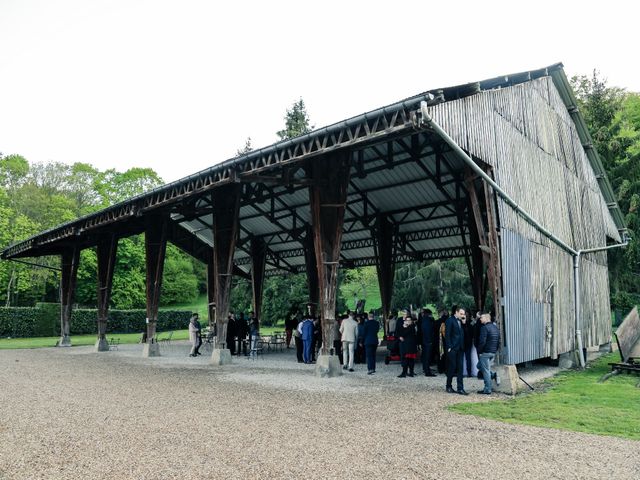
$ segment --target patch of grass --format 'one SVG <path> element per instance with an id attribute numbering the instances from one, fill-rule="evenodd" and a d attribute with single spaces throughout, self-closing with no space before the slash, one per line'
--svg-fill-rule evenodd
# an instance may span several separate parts
<path id="1" fill-rule="evenodd" d="M 4 338 L 0 339 L 0 349 L 23 349 L 38 348 L 55 347 L 56 343 L 60 337 L 54 337 L 16 338 Z M 108 339 L 114 338 L 119 339 L 120 344 L 135 344 L 139 342 L 141 337 L 141 333 L 110 333 L 106 335 Z M 71 335 L 72 346 L 80 346 L 95 345 L 97 339 L 97 335 Z M 188 340 L 189 336 L 188 329 L 174 331 L 172 340 Z M 262 335 L 270 335 L 276 332 L 284 331 L 284 327 L 261 327 L 260 331 Z M 159 340 L 167 337 L 169 332 L 158 332 L 157 336 Z"/>
<path id="2" fill-rule="evenodd" d="M 159 307 L 159 310 L 184 310 L 199 313 L 200 319 L 205 321 L 208 317 L 208 297 L 206 293 L 204 294 L 200 294 L 194 301 L 186 303 L 180 303 L 164 306 Z"/>
<path id="3" fill-rule="evenodd" d="M 619 353 L 613 353 L 600 358 L 591 364 L 583 371 L 574 370 L 560 373 L 548 381 L 544 391 L 520 395 L 513 399 L 483 403 L 463 403 L 450 406 L 450 410 L 465 414 L 469 414 L 511 423 L 516 423 L 568 430 L 640 440 L 640 390 L 636 386 L 640 380 L 638 376 L 624 374 L 615 376 L 603 383 L 598 383 L 599 379 L 611 370 L 607 362 L 619 361 Z"/>

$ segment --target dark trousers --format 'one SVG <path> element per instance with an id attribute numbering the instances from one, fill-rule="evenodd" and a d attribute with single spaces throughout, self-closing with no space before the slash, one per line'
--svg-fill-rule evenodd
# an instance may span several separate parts
<path id="1" fill-rule="evenodd" d="M 292 335 L 292 330 L 286 330 L 286 347 L 289 348 L 290 346 Z"/>
<path id="2" fill-rule="evenodd" d="M 303 362 L 303 343 L 301 338 L 299 337 L 294 337 L 295 344 L 296 348 L 296 353 L 298 362 Z"/>
<path id="3" fill-rule="evenodd" d="M 447 380 L 446 387 L 452 387 L 452 380 L 455 375 L 457 384 L 457 391 L 464 390 L 463 379 L 463 372 L 464 350 L 451 350 L 447 355 Z"/>
<path id="4" fill-rule="evenodd" d="M 376 361 L 377 345 L 367 345 L 365 346 L 366 352 L 366 358 L 368 371 L 375 371 L 376 369 Z"/>
<path id="5" fill-rule="evenodd" d="M 338 357 L 340 365 L 343 365 L 343 361 L 342 344 L 341 340 L 334 340 L 334 352 Z"/>
<path id="6" fill-rule="evenodd" d="M 403 369 L 402 374 L 407 375 L 407 369 L 412 376 L 414 373 L 415 358 L 408 358 L 404 355 L 402 355 L 401 366 L 402 364 Z"/>
<path id="7" fill-rule="evenodd" d="M 313 342 L 310 338 L 310 340 L 303 340 L 303 359 L 305 363 L 311 363 L 312 361 L 312 352 Z"/>
<path id="8" fill-rule="evenodd" d="M 236 351 L 236 347 L 235 340 L 233 337 L 227 337 L 227 347 L 229 350 L 231 355 L 235 355 Z"/>
<path id="9" fill-rule="evenodd" d="M 423 372 L 426 374 L 431 372 L 430 367 L 431 358 L 432 350 L 432 344 L 428 343 L 430 344 L 427 344 L 423 345 L 422 352 L 421 361 L 422 359 Z"/>
<path id="10" fill-rule="evenodd" d="M 471 377 L 472 373 L 472 362 L 471 360 L 472 346 L 465 348 L 464 353 L 466 365 L 467 376 Z"/>

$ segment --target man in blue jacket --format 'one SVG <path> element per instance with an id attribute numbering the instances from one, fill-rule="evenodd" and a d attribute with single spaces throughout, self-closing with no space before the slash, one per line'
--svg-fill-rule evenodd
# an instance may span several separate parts
<path id="1" fill-rule="evenodd" d="M 380 327 L 379 322 L 375 320 L 373 313 L 369 313 L 368 318 L 364 323 L 364 343 L 366 354 L 366 358 L 368 370 L 368 374 L 371 375 L 375 373 L 376 367 L 376 356 L 378 345 L 378 334 Z"/>
<path id="2" fill-rule="evenodd" d="M 468 395 L 464 389 L 463 380 L 464 340 L 464 335 L 462 327 L 462 319 L 466 317 L 466 312 L 464 308 L 456 307 L 453 315 L 446 320 L 445 327 L 445 340 L 447 351 L 447 374 L 446 391 L 449 393 L 457 393 L 463 395 Z M 457 379 L 457 389 L 455 392 L 452 387 L 452 381 L 454 374 Z"/>
<path id="3" fill-rule="evenodd" d="M 312 313 L 313 305 L 308 305 L 308 315 L 300 325 L 299 329 L 300 329 L 301 338 L 303 343 L 303 359 L 305 364 L 312 363 L 312 349 L 313 337 L 314 325 L 313 321 L 314 319 Z"/>
<path id="4" fill-rule="evenodd" d="M 480 316 L 481 328 L 477 348 L 479 361 L 478 362 L 478 368 L 482 373 L 484 381 L 484 389 L 477 392 L 480 394 L 492 394 L 492 378 L 496 378 L 496 382 L 499 386 L 499 378 L 496 373 L 491 371 L 491 367 L 500 343 L 500 333 L 498 327 L 491 320 L 489 314 L 484 314 Z"/>

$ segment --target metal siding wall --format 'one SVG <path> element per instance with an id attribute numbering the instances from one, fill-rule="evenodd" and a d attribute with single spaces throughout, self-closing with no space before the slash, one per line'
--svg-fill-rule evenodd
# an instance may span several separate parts
<path id="1" fill-rule="evenodd" d="M 617 233 L 573 123 L 550 77 L 546 77 L 524 84 L 486 92 L 432 107 L 432 115 L 461 147 L 494 167 L 495 178 L 505 191 L 551 231 L 576 249 L 605 245 L 607 234 L 617 239 Z M 574 349 L 575 335 L 572 257 L 544 237 L 499 198 L 497 204 L 500 222 L 505 308 L 505 334 L 510 364 L 545 357 L 545 323 L 552 325 L 553 339 L 546 351 L 554 356 Z M 610 323 L 606 255 L 598 254 L 583 259 L 581 289 L 583 308 L 582 327 L 584 346 L 595 345 L 609 341 Z M 549 318 L 551 310 L 545 298 L 545 291 L 553 283 L 553 318 Z"/>
<path id="2" fill-rule="evenodd" d="M 520 363 L 545 356 L 545 337 L 544 304 L 536 301 L 532 296 L 531 274 L 532 270 L 532 254 L 531 243 L 516 233 L 506 229 L 501 229 L 501 240 L 503 284 L 505 302 L 504 306 L 505 318 L 505 338 L 507 350 L 505 361 L 510 364 Z"/>

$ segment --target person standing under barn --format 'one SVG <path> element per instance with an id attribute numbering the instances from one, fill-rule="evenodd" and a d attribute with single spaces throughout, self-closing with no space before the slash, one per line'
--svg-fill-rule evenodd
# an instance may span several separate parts
<path id="1" fill-rule="evenodd" d="M 498 385 L 500 380 L 496 372 L 491 372 L 491 367 L 500 344 L 500 333 L 498 327 L 492 322 L 490 314 L 483 314 L 480 318 L 481 325 L 479 338 L 477 347 L 478 353 L 478 368 L 482 374 L 484 382 L 484 389 L 477 392 L 480 394 L 492 394 L 492 379 L 495 378 Z"/>
<path id="2" fill-rule="evenodd" d="M 462 326 L 464 337 L 464 361 L 463 367 L 465 367 L 466 375 L 468 377 L 472 377 L 473 375 L 472 353 L 473 347 L 474 327 L 471 321 L 473 317 L 470 315 L 468 319 L 463 317 L 462 321 Z"/>
<path id="3" fill-rule="evenodd" d="M 376 369 L 376 356 L 378 345 L 378 334 L 380 327 L 379 322 L 374 317 L 374 315 L 371 311 L 368 315 L 368 319 L 364 323 L 364 344 L 366 352 L 366 357 L 368 373 L 370 375 L 374 374 Z"/>
<path id="4" fill-rule="evenodd" d="M 343 365 L 342 345 L 340 327 L 343 319 L 336 315 L 336 320 L 333 326 L 333 344 L 334 352 L 338 357 L 340 365 Z"/>
<path id="5" fill-rule="evenodd" d="M 249 324 L 250 355 L 255 357 L 257 350 L 257 346 L 260 334 L 259 331 L 259 321 L 257 317 L 253 311 L 252 311 L 250 315 Z"/>
<path id="6" fill-rule="evenodd" d="M 192 347 L 189 357 L 195 357 L 202 354 L 198 352 L 202 342 L 200 334 L 201 326 L 198 319 L 199 317 L 198 313 L 193 313 L 189 325 L 189 337 Z"/>
<path id="7" fill-rule="evenodd" d="M 429 377 L 437 376 L 431 370 L 430 365 L 432 356 L 432 352 L 434 333 L 434 320 L 430 309 L 424 308 L 421 313 L 419 324 L 421 332 L 422 352 L 422 360 L 423 372 L 425 376 L 431 376 Z"/>
<path id="8" fill-rule="evenodd" d="M 308 315 L 304 320 L 299 326 L 299 328 L 303 345 L 303 359 L 305 364 L 309 364 L 312 363 L 313 334 L 314 328 L 314 318 L 312 314 L 312 307 L 313 307 L 310 303 L 308 306 Z"/>
<path id="9" fill-rule="evenodd" d="M 455 307 L 453 315 L 447 319 L 445 326 L 445 341 L 447 356 L 447 374 L 446 391 L 449 393 L 457 393 L 463 395 L 468 395 L 464 389 L 463 378 L 464 344 L 464 333 L 462 327 L 462 319 L 467 317 L 464 308 L 459 307 Z M 457 389 L 455 392 L 452 387 L 452 379 L 456 375 Z"/>
<path id="10" fill-rule="evenodd" d="M 228 316 L 226 338 L 227 347 L 229 350 L 231 355 L 235 355 L 235 347 L 236 327 L 236 323 L 233 312 L 229 312 Z"/>
<path id="11" fill-rule="evenodd" d="M 357 340 L 357 331 L 358 325 L 354 318 L 354 313 L 349 313 L 348 317 L 341 322 L 340 330 L 342 343 L 343 359 L 343 369 L 348 369 L 348 371 L 353 372 L 354 368 L 355 344 Z"/>
<path id="12" fill-rule="evenodd" d="M 355 349 L 355 363 L 359 364 L 361 363 L 365 363 L 365 348 L 364 341 L 365 333 L 364 328 L 365 318 L 364 314 L 358 314 L 356 320 L 358 324 L 357 333 L 357 339 Z"/>
<path id="13" fill-rule="evenodd" d="M 293 331 L 297 326 L 298 322 L 298 312 L 294 315 L 288 315 L 285 320 L 286 347 L 289 350 L 292 337 Z"/>
<path id="14" fill-rule="evenodd" d="M 402 367 L 403 368 L 402 373 L 398 376 L 399 378 L 414 377 L 414 372 L 415 360 L 417 357 L 417 338 L 415 325 L 411 314 L 407 311 L 405 311 L 403 321 L 396 326 L 396 336 L 399 341 L 399 345 Z"/>
<path id="15" fill-rule="evenodd" d="M 445 323 L 449 316 L 446 310 L 442 309 L 440 313 L 440 316 L 438 320 L 434 322 L 435 334 L 434 338 L 436 339 L 437 349 L 437 355 L 436 360 L 438 373 L 446 373 L 446 346 L 444 345 L 445 335 Z"/>
<path id="16" fill-rule="evenodd" d="M 296 351 L 297 363 L 303 363 L 303 343 L 301 335 L 302 329 L 302 325 L 304 321 L 300 314 L 297 325 L 292 334 L 294 339 Z"/>

